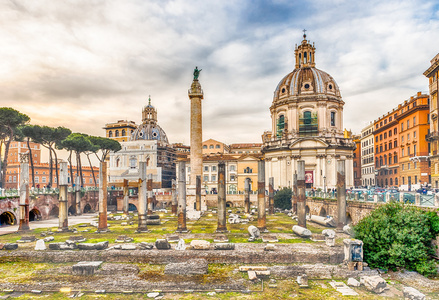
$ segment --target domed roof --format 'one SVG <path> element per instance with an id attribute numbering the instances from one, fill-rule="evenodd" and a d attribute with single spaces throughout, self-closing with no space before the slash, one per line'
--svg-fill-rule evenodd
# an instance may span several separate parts
<path id="1" fill-rule="evenodd" d="M 340 91 L 338 86 L 334 79 L 327 73 L 314 67 L 305 67 L 301 68 L 295 69 L 280 81 L 274 93 L 274 100 L 286 96 L 295 96 L 315 94 L 326 94 L 341 97 Z"/>
<path id="2" fill-rule="evenodd" d="M 162 128 L 157 124 L 146 123 L 148 124 L 143 123 L 134 131 L 132 135 L 131 140 L 157 140 L 162 142 L 168 144 L 168 140 L 166 134 Z"/>
<path id="3" fill-rule="evenodd" d="M 337 100 L 341 100 L 341 96 L 339 88 L 334 79 L 327 73 L 315 67 L 315 47 L 306 40 L 306 35 L 304 34 L 302 42 L 298 47 L 296 44 L 295 55 L 295 69 L 281 80 L 275 89 L 273 103 L 284 100 L 284 98 L 306 96 L 307 99 L 310 96 L 320 96 L 324 95 L 330 98 L 336 98 Z"/>
<path id="4" fill-rule="evenodd" d="M 148 105 L 143 108 L 142 115 L 142 124 L 138 126 L 131 136 L 131 141 L 140 140 L 157 140 L 162 142 L 168 145 L 168 140 L 166 134 L 162 128 L 157 124 L 157 112 L 154 106 L 151 105 L 151 99 L 149 98 Z"/>

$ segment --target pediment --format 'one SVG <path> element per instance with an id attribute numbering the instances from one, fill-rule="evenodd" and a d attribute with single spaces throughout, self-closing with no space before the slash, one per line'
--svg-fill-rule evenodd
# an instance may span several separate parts
<path id="1" fill-rule="evenodd" d="M 321 139 L 317 138 L 301 138 L 299 139 L 298 139 L 291 144 L 289 148 L 291 149 L 304 148 L 312 148 L 310 149 L 317 148 L 327 148 L 329 145 Z"/>

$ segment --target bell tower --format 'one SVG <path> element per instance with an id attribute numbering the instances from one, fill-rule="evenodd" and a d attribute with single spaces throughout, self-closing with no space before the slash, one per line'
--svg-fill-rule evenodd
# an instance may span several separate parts
<path id="1" fill-rule="evenodd" d="M 304 28 L 303 32 L 304 31 L 302 43 L 301 43 L 298 47 L 296 43 L 295 50 L 295 62 L 296 60 L 295 67 L 296 69 L 303 68 L 315 67 L 315 50 L 314 43 L 312 46 L 307 39 L 306 41 L 306 31 Z"/>
<path id="2" fill-rule="evenodd" d="M 151 99 L 149 95 L 149 101 L 147 106 L 145 106 L 142 112 L 142 120 L 143 124 L 150 124 L 154 125 L 157 124 L 157 112 L 155 108 L 151 105 Z"/>

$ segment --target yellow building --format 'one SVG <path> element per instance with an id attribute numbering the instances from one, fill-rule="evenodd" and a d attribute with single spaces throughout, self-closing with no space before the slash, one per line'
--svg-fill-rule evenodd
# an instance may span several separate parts
<path id="1" fill-rule="evenodd" d="M 210 154 L 218 154 L 229 153 L 229 146 L 221 142 L 217 141 L 213 139 L 211 139 L 204 141 L 202 144 L 202 153 L 203 155 Z"/>
<path id="2" fill-rule="evenodd" d="M 430 103 L 430 132 L 427 136 L 427 140 L 431 143 L 430 157 L 431 171 L 431 180 L 433 188 L 439 188 L 439 155 L 438 151 L 439 145 L 439 127 L 438 113 L 439 115 L 438 107 L 439 73 L 439 53 L 431 61 L 431 65 L 424 73 L 425 76 L 429 78 Z"/>
<path id="3" fill-rule="evenodd" d="M 120 120 L 119 120 L 115 123 L 110 123 L 106 124 L 104 128 L 106 131 L 106 136 L 107 138 L 111 138 L 119 142 L 124 142 L 130 140 L 130 138 L 137 126 L 134 121 Z"/>
<path id="4" fill-rule="evenodd" d="M 250 191 L 256 192 L 258 187 L 257 188 L 258 178 L 258 162 L 260 159 L 261 155 L 244 155 L 240 157 L 239 156 L 237 169 L 238 171 L 237 177 L 238 181 L 238 191 L 245 191 L 245 181 L 249 179 L 250 187 Z"/>

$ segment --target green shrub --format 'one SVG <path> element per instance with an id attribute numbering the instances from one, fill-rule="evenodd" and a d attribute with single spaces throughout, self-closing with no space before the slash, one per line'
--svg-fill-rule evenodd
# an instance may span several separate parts
<path id="1" fill-rule="evenodd" d="M 354 227 L 355 231 L 355 237 L 363 241 L 364 245 L 364 260 L 372 267 L 395 270 L 402 268 L 410 270 L 414 270 L 426 276 L 435 274 L 437 273 L 435 261 L 430 256 L 436 254 L 431 242 L 439 233 L 439 218 L 436 212 L 428 212 L 412 206 L 395 202 L 383 205 L 374 210 L 370 215 L 364 218 Z"/>
<path id="2" fill-rule="evenodd" d="M 287 187 L 284 187 L 275 194 L 274 199 L 274 205 L 276 208 L 285 209 L 291 209 L 292 207 L 291 199 L 292 197 L 292 189 Z"/>

